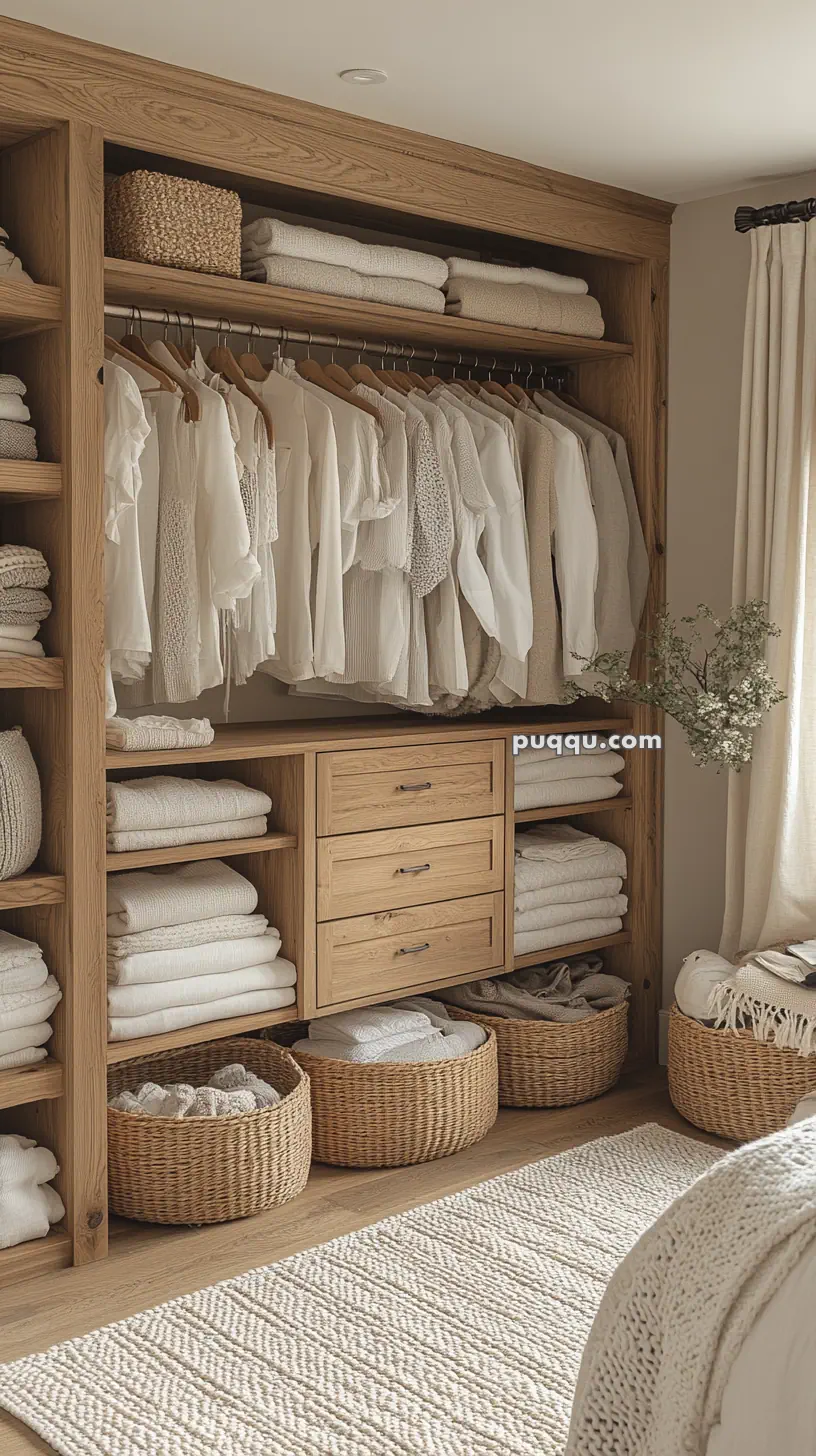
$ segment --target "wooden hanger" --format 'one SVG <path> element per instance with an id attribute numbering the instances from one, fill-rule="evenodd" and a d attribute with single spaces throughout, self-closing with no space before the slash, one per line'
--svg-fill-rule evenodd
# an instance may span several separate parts
<path id="1" fill-rule="evenodd" d="M 159 363 L 151 353 L 143 337 L 134 333 L 128 333 L 121 343 L 138 357 L 140 363 L 145 362 L 162 371 L 181 390 L 185 406 L 185 416 L 188 422 L 198 422 L 201 417 L 201 403 L 185 371 L 175 369 L 164 363 Z"/>
<path id="2" fill-rule="evenodd" d="M 512 381 L 506 385 L 506 392 L 514 399 L 524 406 L 528 401 L 530 397 L 524 389 Z"/>
<path id="3" fill-rule="evenodd" d="M 380 424 L 380 417 L 375 407 L 365 400 L 351 394 L 333 379 L 327 375 L 322 366 L 316 361 L 309 357 L 296 363 L 296 371 L 303 378 L 336 397 L 344 400 L 370 415 Z"/>
<path id="4" fill-rule="evenodd" d="M 372 369 L 368 365 L 358 362 L 349 367 L 349 375 L 358 383 L 364 384 L 382 395 L 385 391 L 385 386 Z"/>
<path id="5" fill-rule="evenodd" d="M 517 408 L 517 402 L 504 386 L 489 378 L 481 383 L 481 389 L 502 399 L 514 408 Z"/>
<path id="6" fill-rule="evenodd" d="M 111 336 L 104 334 L 104 347 L 106 352 L 122 358 L 127 362 L 138 367 L 157 381 L 160 389 L 172 393 L 176 393 L 177 387 L 167 374 L 158 366 L 154 362 L 145 360 L 133 352 Z"/>
<path id="7" fill-rule="evenodd" d="M 263 419 L 266 431 L 269 449 L 274 445 L 274 428 L 272 416 L 269 406 L 251 386 L 229 347 L 217 343 L 210 351 L 207 362 L 210 369 L 219 374 L 255 405 Z"/>
<path id="8" fill-rule="evenodd" d="M 250 327 L 250 342 L 249 349 L 240 356 L 238 363 L 246 378 L 259 383 L 265 382 L 268 377 L 268 372 L 262 362 L 254 352 L 252 348 L 253 330 L 258 326 L 253 324 Z"/>

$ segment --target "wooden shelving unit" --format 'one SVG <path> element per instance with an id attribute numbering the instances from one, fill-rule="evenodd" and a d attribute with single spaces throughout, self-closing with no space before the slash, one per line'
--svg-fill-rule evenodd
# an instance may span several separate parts
<path id="1" fill-rule="evenodd" d="M 58 327 L 63 315 L 61 290 L 57 287 L 11 279 L 0 279 L 0 340 L 11 340 Z"/>
<path id="2" fill-rule="evenodd" d="M 623 930 L 611 935 L 548 948 L 514 958 L 514 970 L 572 956 L 630 944 L 632 939 L 631 931 Z"/>
<path id="3" fill-rule="evenodd" d="M 61 875 L 44 873 L 34 870 L 4 881 L 0 881 L 0 910 L 6 910 L 64 903 L 65 897 L 65 877 Z"/>
<path id="4" fill-rule="evenodd" d="M 612 810 L 632 810 L 633 800 L 630 795 L 620 795 L 610 799 L 604 799 L 575 804 L 515 810 L 515 822 L 519 824 L 537 822 L 554 819 L 567 818 Z"/>
<path id="5" fill-rule="evenodd" d="M 34 1240 L 0 1251 L 0 1288 L 68 1267 L 72 1262 L 72 1237 L 64 1228 L 54 1226 L 44 1239 Z"/>
<path id="6" fill-rule="evenodd" d="M 201 1024 L 156 1035 L 127 1041 L 109 1043 L 107 1050 L 107 1064 L 113 1065 L 132 1060 L 158 1052 L 180 1048 L 204 1042 L 238 1036 L 270 1026 L 298 1020 L 297 1006 L 293 1005 L 285 1008 Z"/>
<path id="7" fill-rule="evenodd" d="M 61 1065 L 49 1057 L 33 1066 L 9 1069 L 0 1071 L 0 1109 L 21 1106 L 33 1102 L 61 1097 L 64 1089 L 64 1071 Z"/>
<path id="8" fill-rule="evenodd" d="M 61 690 L 64 686 L 64 665 L 61 658 L 49 658 L 15 657 L 0 657 L 0 689 L 25 688 L 33 688 L 51 690 Z"/>
<path id="9" fill-rule="evenodd" d="M 18 502 L 59 499 L 62 489 L 62 470 L 60 465 L 42 461 L 26 461 L 0 460 L 0 502 L 5 501 L 9 503 Z"/>
<path id="10" fill-rule="evenodd" d="M 256 854 L 297 847 L 297 835 L 273 832 L 263 836 L 217 841 L 160 848 L 107 854 L 106 865 L 108 873 L 133 869 L 227 857 L 245 854 Z"/>

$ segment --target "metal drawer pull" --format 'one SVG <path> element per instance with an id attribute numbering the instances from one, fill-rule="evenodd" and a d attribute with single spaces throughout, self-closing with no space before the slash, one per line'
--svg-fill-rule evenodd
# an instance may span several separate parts
<path id="1" fill-rule="evenodd" d="M 399 791 L 409 792 L 429 790 L 432 786 L 432 782 L 428 781 L 426 782 L 411 784 L 401 784 L 397 786 Z"/>
<path id="2" fill-rule="evenodd" d="M 431 870 L 430 862 L 425 864 L 408 867 L 401 867 L 398 872 L 401 874 L 416 874 Z"/>
<path id="3" fill-rule="evenodd" d="M 430 943 L 427 942 L 423 944 L 405 948 L 400 948 L 397 953 L 400 955 L 412 954 L 424 952 L 430 948 Z"/>

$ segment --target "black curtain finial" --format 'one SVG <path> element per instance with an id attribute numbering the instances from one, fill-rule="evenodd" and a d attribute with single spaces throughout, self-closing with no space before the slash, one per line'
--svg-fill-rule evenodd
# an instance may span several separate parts
<path id="1" fill-rule="evenodd" d="M 816 197 L 798 201 L 772 204 L 765 207 L 753 208 L 743 205 L 736 209 L 734 219 L 735 230 L 743 233 L 758 227 L 808 221 L 816 216 Z"/>

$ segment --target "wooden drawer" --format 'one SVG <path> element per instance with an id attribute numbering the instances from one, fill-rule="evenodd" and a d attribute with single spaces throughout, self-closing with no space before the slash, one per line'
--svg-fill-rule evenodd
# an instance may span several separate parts
<path id="1" fill-rule="evenodd" d="M 503 895 L 499 893 L 324 923 L 318 926 L 318 1007 L 325 1008 L 342 1003 L 377 1000 L 391 994 L 452 982 L 503 965 Z"/>
<path id="2" fill-rule="evenodd" d="M 317 832 L 321 836 L 455 820 L 503 813 L 504 807 L 504 740 L 481 741 L 318 754 Z"/>
<path id="3" fill-rule="evenodd" d="M 401 829 L 335 836 L 318 841 L 317 880 L 317 919 L 322 921 L 497 891 L 504 883 L 504 816 Z"/>

